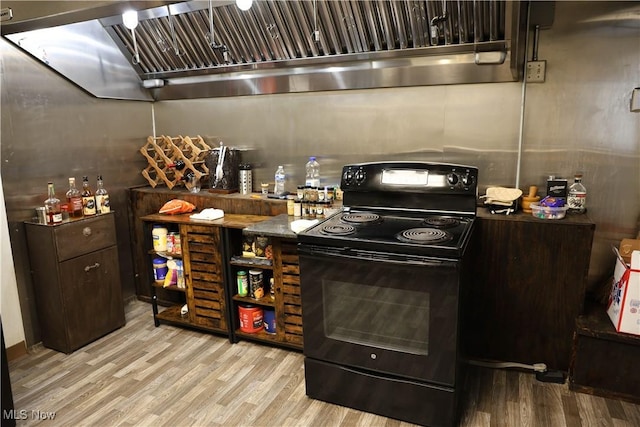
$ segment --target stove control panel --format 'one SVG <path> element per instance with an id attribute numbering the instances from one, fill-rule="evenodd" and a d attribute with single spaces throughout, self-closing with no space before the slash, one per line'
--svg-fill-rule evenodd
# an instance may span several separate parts
<path id="1" fill-rule="evenodd" d="M 343 166 L 341 189 L 345 191 L 403 191 L 447 194 L 466 193 L 475 195 L 477 186 L 478 169 L 474 167 L 461 165 L 412 162 L 387 162 L 383 163 L 366 163 Z"/>

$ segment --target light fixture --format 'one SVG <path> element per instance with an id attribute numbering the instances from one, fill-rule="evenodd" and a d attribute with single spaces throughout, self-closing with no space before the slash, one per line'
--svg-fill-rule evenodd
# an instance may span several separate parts
<path id="1" fill-rule="evenodd" d="M 131 31 L 134 47 L 134 54 L 132 60 L 133 64 L 140 64 L 140 58 L 138 50 L 137 42 L 135 34 L 135 29 L 138 25 L 138 15 L 137 11 L 133 10 L 129 10 L 122 14 L 123 25 Z"/>
<path id="2" fill-rule="evenodd" d="M 236 0 L 236 4 L 238 8 L 244 11 L 246 11 L 250 9 L 252 5 L 253 1 L 254 0 Z"/>
<path id="3" fill-rule="evenodd" d="M 138 24 L 138 15 L 137 11 L 133 10 L 128 10 L 130 11 L 127 11 L 122 14 L 122 18 L 124 26 L 129 29 L 132 30 L 136 28 Z"/>

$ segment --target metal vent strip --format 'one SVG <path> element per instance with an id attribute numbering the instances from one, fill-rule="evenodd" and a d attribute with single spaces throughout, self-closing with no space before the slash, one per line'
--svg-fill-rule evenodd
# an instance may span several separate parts
<path id="1" fill-rule="evenodd" d="M 439 28 L 434 34 L 431 23 L 433 19 L 444 14 L 445 1 L 366 0 L 306 0 L 300 1 L 256 0 L 250 10 L 243 12 L 230 2 L 213 6 L 215 44 L 227 48 L 227 55 L 221 49 L 212 47 L 207 38 L 210 32 L 208 1 L 194 1 L 142 11 L 136 34 L 141 61 L 135 67 L 143 79 L 168 77 L 177 73 L 224 72 L 235 67 L 267 66 L 284 61 L 324 58 L 339 60 L 341 56 L 374 54 L 378 53 L 506 41 L 506 0 L 446 1 L 447 18 L 435 25 Z M 130 58 L 134 52 L 132 33 L 123 26 L 117 16 L 102 20 L 103 24 L 116 43 Z M 315 42 L 313 34 L 317 26 L 319 40 Z"/>

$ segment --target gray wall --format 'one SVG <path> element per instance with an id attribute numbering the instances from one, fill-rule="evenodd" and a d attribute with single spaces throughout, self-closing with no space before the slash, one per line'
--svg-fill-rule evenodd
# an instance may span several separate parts
<path id="1" fill-rule="evenodd" d="M 243 158 L 254 165 L 254 183 L 272 180 L 276 166 L 282 163 L 289 174 L 289 189 L 303 181 L 304 164 L 309 155 L 318 155 L 325 183 L 337 183 L 343 163 L 393 159 L 409 159 L 473 164 L 479 166 L 482 191 L 489 185 L 518 186 L 525 190 L 532 184 L 543 188 L 547 174 L 569 177 L 577 170 L 583 171 L 588 192 L 589 215 L 597 224 L 590 274 L 590 289 L 595 290 L 609 274 L 614 260 L 609 246 L 636 234 L 640 212 L 640 114 L 629 112 L 630 90 L 640 84 L 640 26 L 630 10 L 639 11 L 638 2 L 557 2 L 553 28 L 541 31 L 538 58 L 547 61 L 547 81 L 541 85 L 513 83 L 424 87 L 276 95 L 158 102 L 154 104 L 156 135 L 200 135 L 211 141 L 217 136 L 228 145 L 244 149 Z M 139 173 L 146 163 L 138 151 L 152 131 L 151 104 L 93 99 L 2 40 L 2 140 L 1 144 L 2 176 L 20 294 L 28 344 L 37 342 L 39 335 L 34 312 L 21 223 L 44 198 L 47 180 L 54 179 L 61 194 L 67 176 L 102 173 L 114 196 L 118 219 L 118 237 L 123 250 L 125 296 L 133 293 L 126 212 L 125 187 L 147 183 Z M 523 136 L 520 140 L 520 117 L 524 118 Z"/>

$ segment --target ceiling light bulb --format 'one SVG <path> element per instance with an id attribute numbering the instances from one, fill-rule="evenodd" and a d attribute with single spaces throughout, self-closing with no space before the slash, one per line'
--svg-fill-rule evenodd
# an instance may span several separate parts
<path id="1" fill-rule="evenodd" d="M 131 29 L 131 30 L 136 28 L 138 24 L 138 15 L 137 11 L 133 10 L 123 12 L 122 17 L 123 23 L 126 28 Z"/>
<path id="2" fill-rule="evenodd" d="M 238 8 L 244 11 L 246 11 L 250 9 L 252 5 L 253 1 L 254 0 L 236 0 L 236 4 Z"/>

